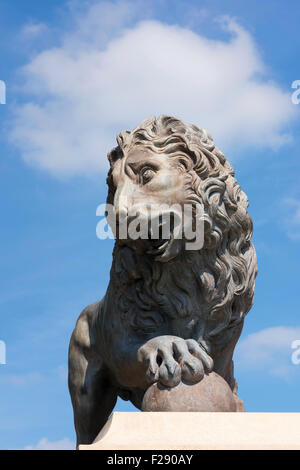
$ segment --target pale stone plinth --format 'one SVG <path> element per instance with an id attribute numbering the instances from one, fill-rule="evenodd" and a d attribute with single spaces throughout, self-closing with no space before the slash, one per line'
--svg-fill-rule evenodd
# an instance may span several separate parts
<path id="1" fill-rule="evenodd" d="M 141 450 L 145 449 L 156 450 L 195 450 L 266 449 L 300 449 L 300 413 L 240 413 L 180 412 L 115 412 L 95 440 L 92 445 L 80 445 L 79 450 Z"/>

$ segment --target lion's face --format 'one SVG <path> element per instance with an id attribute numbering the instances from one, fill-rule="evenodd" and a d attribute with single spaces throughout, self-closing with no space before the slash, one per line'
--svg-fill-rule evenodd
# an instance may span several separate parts
<path id="1" fill-rule="evenodd" d="M 252 304 L 257 269 L 255 250 L 251 241 L 252 231 L 252 221 L 247 211 L 248 203 L 247 197 L 235 180 L 232 167 L 224 155 L 216 146 L 208 132 L 194 125 L 187 125 L 172 115 L 148 118 L 132 131 L 122 131 L 117 138 L 118 145 L 109 153 L 110 169 L 107 181 L 109 190 L 107 202 L 114 205 L 117 214 L 122 214 L 135 221 L 138 214 L 142 214 L 144 219 L 149 219 L 149 206 L 165 204 L 167 209 L 176 205 L 182 208 L 184 204 L 200 204 L 203 209 L 203 248 L 193 251 L 185 250 L 185 240 L 174 237 L 172 233 L 168 238 L 160 236 L 155 240 L 138 240 L 131 236 L 121 240 L 117 238 L 112 275 L 118 287 L 121 279 L 123 287 L 122 296 L 124 315 L 132 310 L 134 304 L 138 306 L 137 320 L 142 318 L 141 312 L 158 311 L 165 318 L 202 318 L 203 331 L 199 332 L 208 342 L 225 341 L 225 336 L 230 334 L 242 321 Z M 195 211 L 192 215 L 192 223 L 196 217 Z M 173 234 L 177 226 L 173 222 Z M 154 261 L 168 261 L 173 262 L 159 263 Z"/>
<path id="2" fill-rule="evenodd" d="M 158 261 L 166 262 L 173 258 L 181 251 L 183 244 L 182 238 L 175 237 L 174 232 L 182 221 L 182 207 L 188 202 L 189 184 L 190 177 L 189 172 L 191 166 L 188 159 L 172 158 L 162 153 L 158 154 L 146 148 L 135 146 L 124 157 L 116 162 L 113 168 L 111 177 L 114 188 L 114 196 L 113 200 L 116 220 L 126 219 L 129 227 L 139 229 L 136 235 L 129 233 L 124 242 L 139 252 L 146 252 L 154 257 Z M 147 233 L 145 233 L 137 226 L 139 222 L 145 227 L 147 226 Z M 156 221 L 156 231 L 153 227 Z M 169 232 L 166 230 L 169 223 Z"/>

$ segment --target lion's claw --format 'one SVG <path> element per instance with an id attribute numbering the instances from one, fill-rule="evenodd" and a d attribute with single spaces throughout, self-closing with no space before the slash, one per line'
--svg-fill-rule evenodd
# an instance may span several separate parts
<path id="1" fill-rule="evenodd" d="M 188 382 L 193 383 L 199 382 L 203 378 L 205 371 L 211 371 L 213 367 L 213 362 L 210 357 L 198 343 L 198 342 L 192 339 L 185 340 L 181 338 L 173 336 L 161 336 L 150 340 L 138 350 L 138 360 L 146 366 L 146 376 L 148 383 L 160 382 L 164 385 L 170 387 L 176 386 L 182 379 Z"/>

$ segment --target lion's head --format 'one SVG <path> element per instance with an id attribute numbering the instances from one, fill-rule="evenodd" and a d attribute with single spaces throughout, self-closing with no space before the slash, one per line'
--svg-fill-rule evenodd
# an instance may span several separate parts
<path id="1" fill-rule="evenodd" d="M 148 118 L 131 132 L 123 131 L 117 137 L 118 146 L 108 154 L 111 167 L 107 179 L 109 190 L 107 202 L 115 204 L 116 212 L 125 211 L 135 206 L 141 212 L 145 211 L 149 204 L 165 203 L 170 204 L 201 203 L 204 210 L 204 243 L 202 249 L 195 251 L 186 251 L 181 240 L 160 240 L 150 248 L 145 244 L 136 253 L 133 248 L 139 245 L 127 239 L 125 244 L 116 244 L 115 252 L 119 267 L 112 271 L 127 287 L 123 289 L 124 310 L 128 310 L 128 304 L 138 304 L 140 311 L 150 312 L 154 309 L 171 318 L 181 317 L 196 325 L 198 318 L 202 318 L 200 335 L 206 341 L 214 337 L 216 341 L 220 334 L 240 323 L 252 305 L 256 272 L 256 259 L 255 250 L 251 242 L 252 222 L 247 210 L 248 204 L 247 197 L 236 182 L 233 169 L 221 151 L 217 148 L 208 132 L 193 125 L 186 125 L 178 119 L 168 116 Z"/>

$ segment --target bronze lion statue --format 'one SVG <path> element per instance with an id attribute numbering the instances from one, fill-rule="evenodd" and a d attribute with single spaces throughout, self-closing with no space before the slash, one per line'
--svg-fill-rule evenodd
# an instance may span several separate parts
<path id="1" fill-rule="evenodd" d="M 92 442 L 106 422 L 115 405 L 118 396 L 131 402 L 140 409 L 144 395 L 151 384 L 158 383 L 171 388 L 182 382 L 199 383 L 205 375 L 213 371 L 225 380 L 235 395 L 237 389 L 233 369 L 233 352 L 242 330 L 244 318 L 252 306 L 257 268 L 255 249 L 251 241 L 252 221 L 247 211 L 248 199 L 235 180 L 233 169 L 221 151 L 217 148 L 208 132 L 193 125 L 187 125 L 178 119 L 170 116 L 148 118 L 132 131 L 122 131 L 117 138 L 117 146 L 108 155 L 110 166 L 107 180 L 108 188 L 107 203 L 113 205 L 116 216 L 129 214 L 131 208 L 147 217 L 149 204 L 167 203 L 179 205 L 200 203 L 203 208 L 203 246 L 199 249 L 186 249 L 185 240 L 173 237 L 171 228 L 170 238 L 145 239 L 128 236 L 124 238 L 117 237 L 118 226 L 115 227 L 116 236 L 109 284 L 105 297 L 100 301 L 86 307 L 79 317 L 71 339 L 69 351 L 69 386 L 74 412 L 74 419 L 78 444 L 88 444 Z"/>

